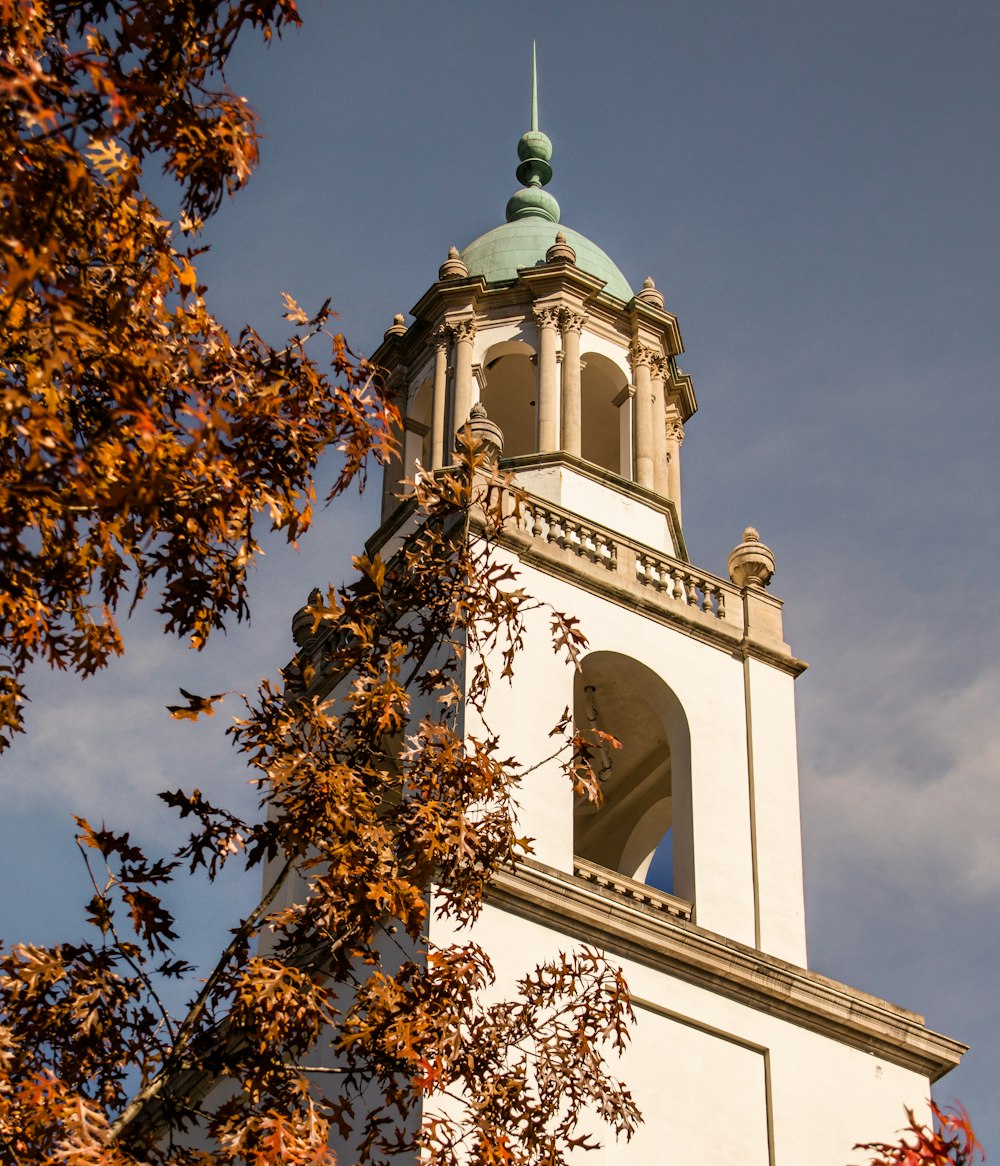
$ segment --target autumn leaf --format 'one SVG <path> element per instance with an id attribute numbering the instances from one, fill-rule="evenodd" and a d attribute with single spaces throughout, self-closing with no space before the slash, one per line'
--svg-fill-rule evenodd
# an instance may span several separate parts
<path id="1" fill-rule="evenodd" d="M 188 703 L 182 706 L 166 706 L 172 717 L 179 719 L 197 720 L 201 714 L 214 715 L 214 704 L 223 699 L 229 693 L 221 693 L 206 697 L 198 696 L 180 688 L 179 691 Z"/>

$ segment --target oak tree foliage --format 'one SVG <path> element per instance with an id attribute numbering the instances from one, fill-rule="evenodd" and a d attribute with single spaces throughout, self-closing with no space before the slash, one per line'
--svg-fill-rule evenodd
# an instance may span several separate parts
<path id="1" fill-rule="evenodd" d="M 201 646 L 212 630 L 247 614 L 246 580 L 260 518 L 293 540 L 310 524 L 316 458 L 331 444 L 341 452 L 335 494 L 364 471 L 366 453 L 383 453 L 391 411 L 377 395 L 369 369 L 329 327 L 329 305 L 309 314 L 288 298 L 286 316 L 296 330 L 282 348 L 271 347 L 251 327 L 234 337 L 213 316 L 198 277 L 193 236 L 223 198 L 246 182 L 257 159 L 257 127 L 248 104 L 224 85 L 225 65 L 240 32 L 256 29 L 267 37 L 299 22 L 293 0 L 114 0 L 0 0 L 0 629 L 0 747 L 22 726 L 23 672 L 35 658 L 88 675 L 123 649 L 115 612 L 134 605 L 155 582 L 167 628 Z M 143 170 L 158 166 L 176 181 L 182 210 L 178 230 L 143 191 Z M 318 367 L 304 349 L 317 336 L 330 346 L 328 368 Z"/>
<path id="2" fill-rule="evenodd" d="M 490 685 L 506 681 L 530 621 L 548 621 L 555 646 L 573 663 L 584 642 L 573 621 L 528 597 L 496 542 L 518 499 L 513 483 L 491 470 L 473 444 L 463 443 L 456 468 L 416 484 L 414 526 L 389 558 L 360 556 L 356 580 L 311 602 L 312 632 L 279 686 L 264 682 L 231 734 L 258 779 L 262 814 L 250 822 L 189 789 L 161 795 L 191 826 L 188 841 L 169 857 L 151 858 L 127 836 L 80 821 L 79 841 L 94 883 L 87 909 L 93 940 L 49 949 L 15 945 L 0 958 L 0 1131 L 17 1162 L 83 1164 L 332 1163 L 331 1137 L 348 1145 L 358 1163 L 387 1163 L 395 1153 L 419 1151 L 436 1166 L 559 1166 L 573 1150 L 596 1145 L 594 1122 L 629 1137 L 640 1116 L 627 1089 L 609 1070 L 608 1057 L 625 1046 L 631 1013 L 622 973 L 588 949 L 555 955 L 500 993 L 488 955 L 470 939 L 442 949 L 426 942 L 431 913 L 463 926 L 476 920 L 492 877 L 530 848 L 516 833 L 512 807 L 524 767 L 504 754 L 487 721 Z M 185 871 L 204 871 L 211 880 L 232 860 L 264 869 L 264 893 L 211 970 L 191 974 L 163 890 Z M 552 748 L 581 794 L 599 797 L 582 742 L 564 724 Z M 194 994 L 177 1016 L 162 1003 L 162 980 L 187 977 Z M 187 1148 L 179 1136 L 196 1125 L 211 1150 Z"/>
<path id="3" fill-rule="evenodd" d="M 912 1111 L 907 1111 L 907 1126 L 899 1143 L 861 1143 L 854 1148 L 876 1155 L 870 1159 L 870 1166 L 973 1166 L 977 1162 L 985 1161 L 985 1156 L 972 1128 L 969 1117 L 963 1108 L 943 1109 L 931 1102 L 933 1125 L 928 1126 L 918 1121 Z"/>

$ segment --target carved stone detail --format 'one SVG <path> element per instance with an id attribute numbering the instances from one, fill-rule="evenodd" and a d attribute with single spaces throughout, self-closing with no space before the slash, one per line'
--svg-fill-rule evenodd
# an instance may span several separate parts
<path id="1" fill-rule="evenodd" d="M 555 327 L 559 325 L 561 309 L 552 307 L 545 307 L 533 309 L 533 317 L 540 328 L 545 327 Z"/>
<path id="2" fill-rule="evenodd" d="M 747 527 L 743 533 L 743 540 L 729 556 L 728 565 L 729 574 L 733 583 L 740 587 L 751 587 L 760 589 L 767 586 L 773 575 L 775 567 L 775 559 L 771 549 L 761 543 L 759 533 L 753 527 Z"/>
<path id="3" fill-rule="evenodd" d="M 564 232 L 558 232 L 555 237 L 555 243 L 546 251 L 546 262 L 550 263 L 558 261 L 564 261 L 574 265 L 576 261 L 576 252 L 568 243 Z"/>
<path id="4" fill-rule="evenodd" d="M 665 425 L 665 430 L 667 438 L 676 441 L 678 446 L 682 445 L 684 440 L 684 429 L 680 420 L 676 418 L 667 418 Z"/>
<path id="5" fill-rule="evenodd" d="M 561 330 L 564 334 L 569 331 L 573 331 L 580 334 L 586 321 L 586 316 L 581 313 L 576 313 L 566 308 L 559 309 L 559 325 Z"/>
<path id="6" fill-rule="evenodd" d="M 458 249 L 453 246 L 449 250 L 447 258 L 439 269 L 439 280 L 463 278 L 468 277 L 469 273 L 468 267 L 461 258 Z"/>
<path id="7" fill-rule="evenodd" d="M 480 401 L 472 405 L 469 416 L 468 425 L 470 431 L 474 438 L 478 440 L 487 458 L 490 465 L 494 465 L 502 454 L 503 446 L 503 433 L 499 426 L 489 419 L 484 405 Z"/>
<path id="8" fill-rule="evenodd" d="M 405 321 L 405 316 L 401 313 L 396 313 L 393 320 L 393 324 L 388 328 L 384 334 L 384 338 L 388 341 L 391 337 L 404 335 L 408 331 Z"/>
<path id="9" fill-rule="evenodd" d="M 655 356 L 651 364 L 651 374 L 653 378 L 663 381 L 665 383 L 671 379 L 672 370 L 670 358 L 666 357 Z"/>
<path id="10" fill-rule="evenodd" d="M 659 359 L 659 355 L 652 349 L 637 340 L 634 340 L 630 343 L 628 352 L 630 363 L 634 369 L 640 366 L 645 366 L 652 369 L 654 362 Z"/>
<path id="11" fill-rule="evenodd" d="M 455 322 L 450 325 L 451 331 L 456 342 L 467 341 L 473 341 L 477 331 L 477 326 L 474 320 L 469 319 Z"/>
<path id="12" fill-rule="evenodd" d="M 645 280 L 642 288 L 636 296 L 638 301 L 648 304 L 657 309 L 662 310 L 664 306 L 664 297 L 656 288 L 652 277 L 648 276 Z"/>

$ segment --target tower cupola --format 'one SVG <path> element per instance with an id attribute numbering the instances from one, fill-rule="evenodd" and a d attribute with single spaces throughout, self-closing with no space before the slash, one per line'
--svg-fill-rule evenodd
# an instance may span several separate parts
<path id="1" fill-rule="evenodd" d="M 561 505 L 597 483 L 630 499 L 637 534 L 666 552 L 683 556 L 679 460 L 684 425 L 697 409 L 693 386 L 675 363 L 683 348 L 678 324 L 650 277 L 636 294 L 613 260 L 587 237 L 560 222 L 560 206 L 545 188 L 552 178 L 552 141 L 539 127 L 537 70 L 533 53 L 530 128 L 518 141 L 517 177 L 523 186 L 507 202 L 505 220 L 459 251 L 453 246 L 440 266 L 437 279 L 413 309 L 414 322 L 404 333 L 393 326 L 373 359 L 387 369 L 404 417 L 401 457 L 386 478 L 383 512 L 387 517 L 418 472 L 438 469 L 450 463 L 456 435 L 478 403 L 503 434 L 503 460 L 530 489 L 541 489 Z"/>

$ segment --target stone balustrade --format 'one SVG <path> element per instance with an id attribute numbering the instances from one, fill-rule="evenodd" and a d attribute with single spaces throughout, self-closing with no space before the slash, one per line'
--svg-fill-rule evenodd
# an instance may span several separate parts
<path id="1" fill-rule="evenodd" d="M 528 495 L 513 519 L 513 525 L 520 535 L 527 538 L 542 558 L 548 558 L 553 552 L 565 552 L 603 568 L 602 574 L 608 581 L 639 594 L 648 593 L 651 600 L 663 608 L 700 625 L 715 626 L 731 635 L 743 631 L 743 607 L 740 589 L 728 582 L 592 522 L 586 521 L 556 504 Z"/>
<path id="2" fill-rule="evenodd" d="M 646 551 L 637 551 L 636 556 L 636 576 L 640 583 L 668 596 L 678 603 L 701 611 L 720 620 L 727 620 L 727 592 L 729 592 L 731 605 L 734 599 L 738 604 L 739 592 L 719 579 L 693 569 L 688 565 L 667 557 Z"/>
<path id="3" fill-rule="evenodd" d="M 534 538 L 571 552 L 593 563 L 601 565 L 612 571 L 617 569 L 617 538 L 610 532 L 586 522 L 559 507 L 541 501 L 529 496 L 522 516 L 522 528 Z"/>
<path id="4" fill-rule="evenodd" d="M 574 857 L 574 876 L 606 891 L 610 891 L 670 916 L 689 921 L 692 915 L 692 905 L 684 900 L 578 857 Z"/>

